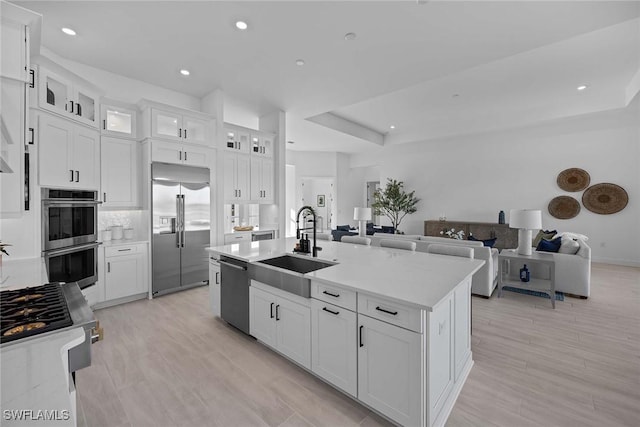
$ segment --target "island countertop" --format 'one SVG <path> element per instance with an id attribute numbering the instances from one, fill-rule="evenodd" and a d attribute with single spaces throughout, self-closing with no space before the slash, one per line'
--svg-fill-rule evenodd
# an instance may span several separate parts
<path id="1" fill-rule="evenodd" d="M 413 305 L 430 311 L 458 285 L 481 268 L 485 261 L 395 249 L 358 245 L 324 240 L 317 243 L 323 249 L 317 253 L 320 259 L 339 263 L 304 275 L 310 279 L 332 284 Z M 223 255 L 250 262 L 254 262 L 291 253 L 296 242 L 295 238 L 281 239 L 241 243 L 208 248 L 213 254 Z"/>

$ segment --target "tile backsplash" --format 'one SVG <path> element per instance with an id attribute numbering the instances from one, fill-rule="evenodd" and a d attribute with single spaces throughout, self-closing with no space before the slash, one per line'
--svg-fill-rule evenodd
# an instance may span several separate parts
<path id="1" fill-rule="evenodd" d="M 136 235 L 140 236 L 144 235 L 148 227 L 148 219 L 147 219 L 149 212 L 140 210 L 127 210 L 125 211 L 103 211 L 98 213 L 98 222 L 99 230 L 102 231 L 112 226 L 116 226 L 120 225 L 124 228 L 133 228 Z"/>

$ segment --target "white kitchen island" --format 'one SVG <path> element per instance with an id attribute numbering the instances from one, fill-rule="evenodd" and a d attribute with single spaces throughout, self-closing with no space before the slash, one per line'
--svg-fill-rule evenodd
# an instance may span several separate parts
<path id="1" fill-rule="evenodd" d="M 255 338 L 397 424 L 411 426 L 437 426 L 444 425 L 473 364 L 470 343 L 470 295 L 471 277 L 483 265 L 484 261 L 392 249 L 326 241 L 321 241 L 318 258 L 338 264 L 303 275 L 311 280 L 311 298 L 304 298 L 251 279 L 250 296 L 250 332 Z M 275 240 L 227 245 L 208 249 L 214 258 L 221 256 L 236 258 L 250 263 L 291 253 L 296 239 Z M 212 297 L 217 298 L 215 285 L 211 282 Z"/>

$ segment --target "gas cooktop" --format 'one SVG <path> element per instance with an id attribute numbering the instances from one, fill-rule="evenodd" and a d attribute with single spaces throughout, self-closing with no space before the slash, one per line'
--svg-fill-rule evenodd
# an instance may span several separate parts
<path id="1" fill-rule="evenodd" d="M 4 343 L 66 327 L 73 324 L 62 288 L 60 284 L 51 283 L 39 286 L 0 292 L 0 343 Z"/>

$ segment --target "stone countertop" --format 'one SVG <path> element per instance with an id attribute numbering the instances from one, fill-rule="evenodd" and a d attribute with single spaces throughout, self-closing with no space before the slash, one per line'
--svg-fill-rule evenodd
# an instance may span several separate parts
<path id="1" fill-rule="evenodd" d="M 330 241 L 317 241 L 317 245 L 323 248 L 318 254 L 319 259 L 338 262 L 336 265 L 305 274 L 308 278 L 335 285 L 417 306 L 430 311 L 460 283 L 482 267 L 484 261 L 464 258 L 415 252 L 398 249 L 374 247 Z M 206 249 L 214 254 L 230 256 L 237 259 L 253 262 L 286 254 L 291 254 L 296 242 L 295 238 L 282 239 L 225 245 Z"/>
<path id="2" fill-rule="evenodd" d="M 38 286 L 48 282 L 48 275 L 43 257 L 22 259 L 9 259 L 5 256 L 2 261 L 2 270 L 0 280 L 0 290 L 16 289 L 33 286 Z"/>

